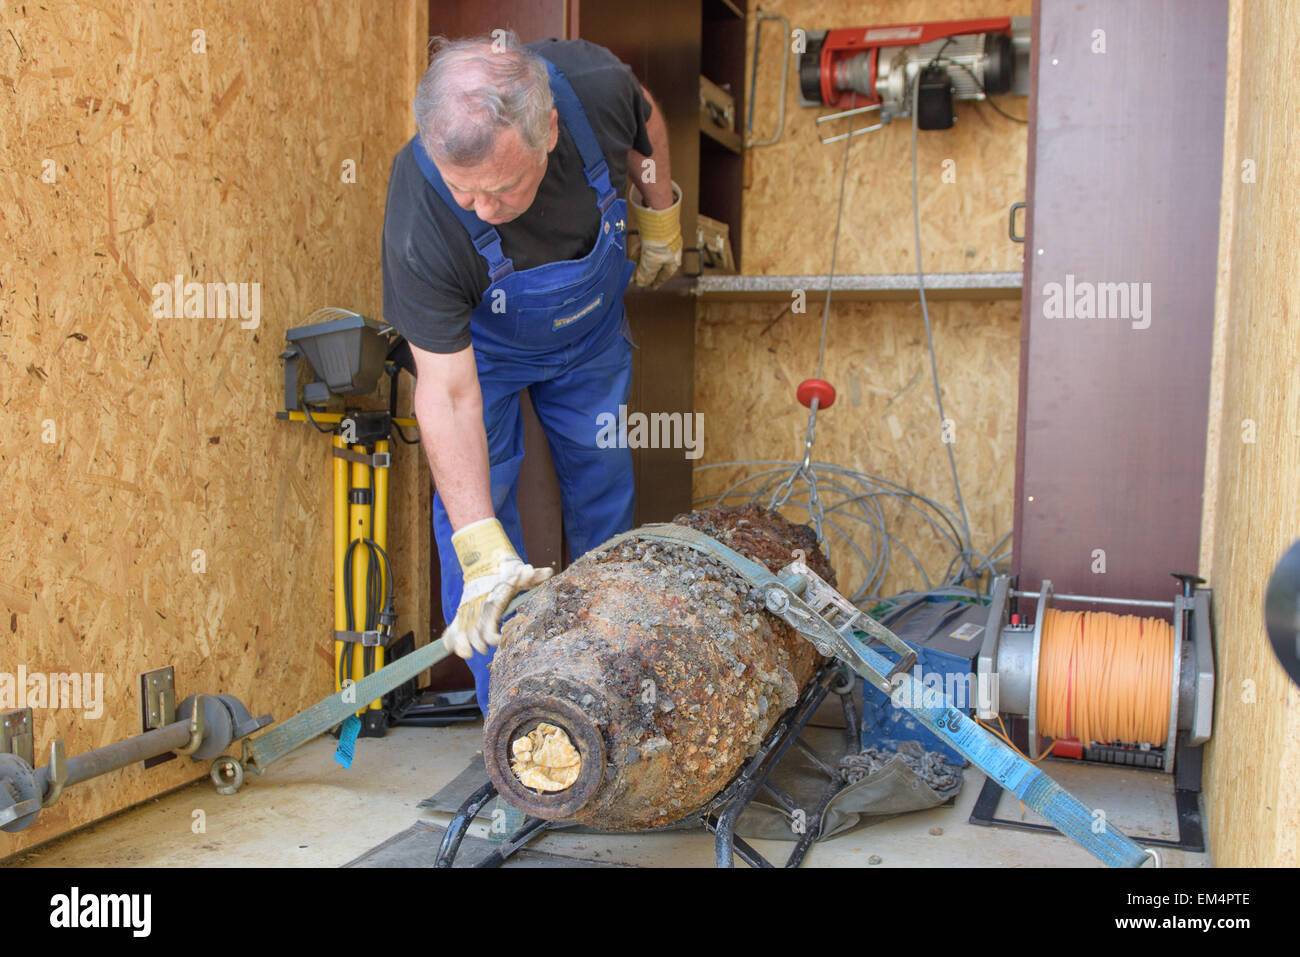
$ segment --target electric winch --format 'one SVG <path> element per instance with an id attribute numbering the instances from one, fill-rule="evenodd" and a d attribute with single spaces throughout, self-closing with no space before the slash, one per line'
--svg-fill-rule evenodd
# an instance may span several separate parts
<path id="1" fill-rule="evenodd" d="M 979 686 L 975 712 L 981 721 L 1004 717 L 1024 720 L 1027 754 L 1033 760 L 1044 754 L 1096 763 L 1126 765 L 1173 773 L 1179 748 L 1194 748 L 1209 740 L 1212 729 L 1215 674 L 1211 636 L 1210 589 L 1196 587 L 1202 580 L 1178 574 L 1183 588 L 1169 600 L 1131 599 L 1057 593 L 1046 578 L 1038 591 L 1020 591 L 1006 575 L 995 580 L 977 670 Z M 1115 608 L 1130 614 L 1076 609 L 1082 606 Z"/>
<path id="2" fill-rule="evenodd" d="M 925 130 L 949 129 L 955 123 L 954 100 L 980 100 L 998 94 L 1028 95 L 1030 17 L 998 17 L 980 19 L 808 31 L 798 66 L 801 105 L 838 107 L 846 111 L 819 118 L 819 122 L 878 110 L 880 123 L 853 133 L 870 132 L 891 120 L 911 116 L 914 85 L 919 84 L 916 94 L 918 128 Z"/>

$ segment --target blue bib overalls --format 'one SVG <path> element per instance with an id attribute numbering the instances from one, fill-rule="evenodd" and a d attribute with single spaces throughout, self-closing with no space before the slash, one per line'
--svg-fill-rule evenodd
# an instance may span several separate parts
<path id="1" fill-rule="evenodd" d="M 549 442 L 561 491 L 563 520 L 571 556 L 577 556 L 632 525 L 634 494 L 631 454 L 627 448 L 597 446 L 598 415 L 608 412 L 618 418 L 618 407 L 628 399 L 631 377 L 631 353 L 622 298 L 636 265 L 626 258 L 627 206 L 611 185 L 606 160 L 577 97 L 565 76 L 548 61 L 550 84 L 558 113 L 577 146 L 602 219 L 594 248 L 581 259 L 555 262 L 518 272 L 504 255 L 498 231 L 455 202 L 416 136 L 413 146 L 418 166 L 445 204 L 455 213 L 488 265 L 490 286 L 471 315 L 470 327 L 483 405 L 494 513 L 520 556 L 527 562 L 517 503 L 518 480 L 523 456 L 523 432 L 518 392 L 526 387 Z M 452 529 L 439 494 L 433 500 L 433 524 L 442 570 L 442 605 L 446 622 L 452 621 L 462 593 L 462 572 L 451 542 Z M 494 648 L 470 658 L 480 708 L 487 713 L 490 662 Z"/>

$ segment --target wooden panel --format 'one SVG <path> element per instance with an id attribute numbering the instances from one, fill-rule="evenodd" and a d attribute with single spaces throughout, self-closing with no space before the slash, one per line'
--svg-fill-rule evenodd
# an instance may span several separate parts
<path id="1" fill-rule="evenodd" d="M 430 36 L 441 35 L 451 39 L 488 34 L 491 30 L 501 28 L 514 30 L 525 43 L 550 37 L 563 38 L 570 36 L 567 25 L 569 17 L 565 0 L 430 0 L 428 17 Z"/>
<path id="2" fill-rule="evenodd" d="M 672 0 L 655 4 L 625 4 L 587 3 L 581 10 L 581 38 L 606 47 L 628 65 L 659 104 L 667 122 L 670 139 L 669 147 L 672 175 L 683 191 L 682 227 L 684 236 L 694 236 L 699 183 L 698 80 L 700 69 L 700 0 Z M 674 280 L 681 292 L 686 284 Z"/>
<path id="3" fill-rule="evenodd" d="M 1229 266 L 1221 273 L 1223 368 L 1221 441 L 1212 445 L 1218 456 L 1210 581 L 1214 589 L 1218 672 L 1214 737 L 1209 746 L 1206 779 L 1210 840 L 1216 866 L 1300 866 L 1300 690 L 1288 679 L 1274 657 L 1263 626 L 1263 593 L 1275 562 L 1300 533 L 1300 503 L 1293 491 L 1300 476 L 1300 421 L 1295 400 L 1300 359 L 1300 280 L 1293 266 L 1300 249 L 1293 212 L 1300 207 L 1300 188 L 1294 176 L 1294 132 L 1286 105 L 1300 96 L 1300 79 L 1271 67 L 1300 43 L 1300 10 L 1294 4 L 1235 2 L 1229 35 L 1235 68 L 1229 73 L 1229 126 L 1225 152 L 1225 185 L 1231 229 L 1223 250 Z"/>
<path id="4" fill-rule="evenodd" d="M 518 496 L 518 504 L 528 561 L 535 566 L 550 565 L 557 569 L 564 568 L 563 523 L 559 485 L 548 441 L 527 389 L 520 392 L 520 405 L 523 424 L 525 458 L 521 471 Z"/>
<path id="5" fill-rule="evenodd" d="M 708 79 L 729 91 L 733 98 L 735 117 L 734 130 L 743 144 L 747 90 L 745 68 L 747 57 L 746 34 L 748 22 L 719 0 L 709 0 L 704 5 L 701 44 L 701 71 Z M 700 155 L 699 213 L 728 224 L 733 254 L 739 270 L 743 270 L 743 184 L 745 157 L 728 149 L 711 137 L 700 136 Z M 698 238 L 690 232 L 686 246 L 697 246 Z M 687 269 L 697 269 L 694 255 L 688 255 Z"/>
<path id="6" fill-rule="evenodd" d="M 659 4 L 618 4 L 588 3 L 582 7 L 581 36 L 606 47 L 629 64 L 663 111 L 668 128 L 671 174 L 682 190 L 682 227 L 689 246 L 694 233 L 699 189 L 698 77 L 700 70 L 700 0 L 674 0 Z M 690 413 L 693 409 L 694 302 L 688 295 L 690 282 L 677 276 L 659 291 L 645 291 L 632 287 L 624 298 L 635 342 L 634 377 L 628 412 Z M 667 520 L 690 507 L 692 463 L 681 449 L 636 449 L 633 453 L 637 490 L 636 524 Z"/>
<path id="7" fill-rule="evenodd" d="M 139 732 L 136 675 L 147 669 L 174 664 L 179 694 L 232 692 L 259 713 L 285 718 L 331 690 L 331 466 L 326 440 L 306 427 L 278 421 L 284 331 L 316 308 L 333 304 L 379 316 L 382 300 L 379 254 L 387 176 L 392 157 L 413 130 L 409 108 L 416 51 L 427 36 L 423 4 L 239 0 L 205 7 L 169 0 L 146 5 L 105 0 L 89 6 L 27 4 L 7 7 L 0 67 L 0 221 L 8 240 L 0 278 L 0 403 L 4 417 L 0 453 L 9 482 L 4 519 L 9 545 L 0 556 L 0 593 L 7 630 L 0 671 L 103 673 L 103 715 L 94 721 L 77 709 L 36 709 L 37 753 L 62 736 L 71 755 Z M 206 774 L 206 766 L 176 759 L 145 772 L 135 767 L 69 790 L 30 830 L 0 839 L 2 856 Z M 417 516 L 422 476 L 419 453 L 399 445 L 392 477 L 391 540 L 402 624 L 427 610 Z M 262 302 L 257 328 L 218 318 L 155 317 L 155 286 L 179 275 L 196 282 L 257 283 Z"/>
<path id="8" fill-rule="evenodd" d="M 1241 103 L 1240 99 L 1242 27 L 1242 7 L 1236 0 L 1229 0 L 1229 15 L 1225 90 L 1223 174 L 1220 188 L 1219 251 L 1207 420 L 1207 436 L 1198 575 L 1210 579 L 1213 563 L 1219 486 L 1220 451 L 1223 440 L 1224 386 L 1233 259 L 1231 249 L 1235 220 L 1235 198 L 1241 161 L 1238 154 L 1238 127 Z"/>
<path id="9" fill-rule="evenodd" d="M 1023 367 L 1025 379 L 1017 502 L 1016 566 L 1027 589 L 1049 576 L 1058 590 L 1115 596 L 1168 597 L 1175 586 L 1168 573 L 1197 568 L 1217 247 L 1225 68 L 1226 0 L 1044 2 L 1036 18 L 1034 136 L 1029 202 Z M 1089 291 L 1101 297 L 1100 316 L 1075 318 L 1074 306 L 1086 311 Z M 1104 284 L 1119 284 L 1144 305 L 1112 298 Z M 1106 52 L 1093 52 L 1094 30 L 1105 30 Z M 1196 69 L 1170 70 L 1172 60 Z M 1052 312 L 1063 298 L 1064 317 Z"/>
<path id="10" fill-rule="evenodd" d="M 695 304 L 690 298 L 665 293 L 632 293 L 626 299 L 633 337 L 638 346 L 634 353 L 634 374 L 628 412 L 692 414 L 695 408 L 694 385 L 695 364 L 694 349 Z M 665 521 L 690 508 L 693 460 L 687 457 L 686 449 L 660 449 L 640 448 L 633 451 L 633 459 L 637 496 L 634 525 Z"/>

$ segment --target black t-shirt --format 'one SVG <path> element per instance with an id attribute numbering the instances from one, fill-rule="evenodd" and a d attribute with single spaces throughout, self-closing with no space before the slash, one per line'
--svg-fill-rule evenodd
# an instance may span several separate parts
<path id="1" fill-rule="evenodd" d="M 471 345 L 470 311 L 480 303 L 490 283 L 486 263 L 474 247 L 464 226 L 424 177 L 417 164 L 410 142 L 396 156 L 391 169 L 384 226 L 382 260 L 385 319 L 416 347 L 435 353 L 455 353 Z M 556 147 L 549 155 L 547 169 L 532 205 L 515 220 L 497 226 L 504 252 L 518 272 L 552 262 L 582 258 L 595 246 L 600 220 L 594 191 L 587 185 L 579 152 L 561 116 Z M 652 110 L 631 70 L 606 49 L 584 41 L 541 40 L 526 47 L 543 55 L 568 77 L 608 163 L 611 185 L 624 196 L 628 150 L 650 156 L 651 148 L 645 124 Z"/>

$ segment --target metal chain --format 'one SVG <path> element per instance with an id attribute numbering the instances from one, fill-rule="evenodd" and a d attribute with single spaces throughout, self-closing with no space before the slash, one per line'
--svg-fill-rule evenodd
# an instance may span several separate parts
<path id="1" fill-rule="evenodd" d="M 768 508 L 774 510 L 786 503 L 792 491 L 795 480 L 801 478 L 808 484 L 809 490 L 808 511 L 816 533 L 818 544 L 822 545 L 825 541 L 823 530 L 824 513 L 819 494 L 816 473 L 812 464 L 812 451 L 815 438 L 815 427 L 819 400 L 814 396 L 810 408 L 810 414 L 804 440 L 805 450 L 802 460 L 774 492 Z"/>

